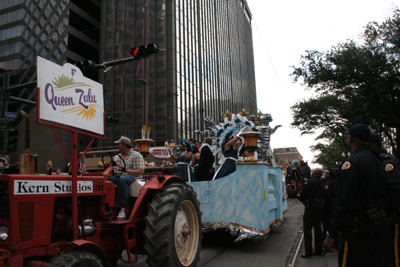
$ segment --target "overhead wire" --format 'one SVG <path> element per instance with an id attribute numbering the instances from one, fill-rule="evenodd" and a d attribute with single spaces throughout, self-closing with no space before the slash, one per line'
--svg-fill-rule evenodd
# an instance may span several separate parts
<path id="1" fill-rule="evenodd" d="M 252 20 L 253 20 L 257 30 L 262 42 L 269 59 L 269 60 L 271 64 L 277 79 L 281 89 L 284 95 L 286 101 L 289 107 L 290 107 L 290 105 L 287 96 L 280 80 L 274 65 L 267 48 L 260 31 L 258 27 L 255 19 L 253 14 L 253 16 Z"/>

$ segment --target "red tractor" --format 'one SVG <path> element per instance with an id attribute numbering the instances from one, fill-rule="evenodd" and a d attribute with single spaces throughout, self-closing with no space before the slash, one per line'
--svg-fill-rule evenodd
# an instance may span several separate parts
<path id="1" fill-rule="evenodd" d="M 116 214 L 114 210 L 116 186 L 107 179 L 114 167 L 110 166 L 103 172 L 91 173 L 77 177 L 77 201 L 72 201 L 74 189 L 70 175 L 0 175 L 0 267 L 76 266 L 117 266 L 118 259 L 130 264 L 136 263 L 138 253 L 147 254 L 147 263 L 151 266 L 196 266 L 199 256 L 201 237 L 201 218 L 198 199 L 192 188 L 179 177 L 162 172 L 146 175 L 144 181 L 137 181 L 132 185 L 135 196 L 127 207 L 129 214 L 126 220 L 116 220 Z M 121 254 L 126 249 L 129 260 L 123 260 Z M 77 218 L 77 232 L 74 231 L 74 222 L 73 218 Z"/>

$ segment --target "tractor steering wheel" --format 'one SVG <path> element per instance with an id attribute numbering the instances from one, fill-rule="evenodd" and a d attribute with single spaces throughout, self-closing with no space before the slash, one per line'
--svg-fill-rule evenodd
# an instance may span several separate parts
<path id="1" fill-rule="evenodd" d="M 110 156 L 110 160 L 109 164 L 114 167 L 114 175 L 119 176 L 124 172 L 126 168 L 126 164 L 123 158 L 118 154 L 114 152 L 105 152 L 102 156 L 102 162 L 104 167 L 105 163 L 104 160 L 105 156 L 109 155 Z M 114 156 L 118 156 L 122 161 L 123 163 L 123 167 L 122 171 L 118 166 L 117 163 L 113 160 Z"/>

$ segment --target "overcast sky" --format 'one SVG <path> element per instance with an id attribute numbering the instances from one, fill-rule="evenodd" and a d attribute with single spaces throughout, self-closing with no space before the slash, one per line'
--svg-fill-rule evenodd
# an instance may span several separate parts
<path id="1" fill-rule="evenodd" d="M 299 66 L 300 58 L 308 50 L 326 51 L 336 44 L 344 42 L 349 39 L 357 39 L 367 23 L 373 21 L 381 21 L 392 15 L 392 10 L 400 2 L 391 0 L 345 0 L 329 1 L 313 0 L 291 0 L 283 1 L 261 0 L 247 0 L 253 17 L 252 23 L 258 107 L 264 113 L 270 113 L 274 120 L 270 125 L 274 126 L 278 124 L 282 125 L 272 137 L 271 142 L 272 148 L 285 147 L 297 147 L 304 159 L 310 163 L 314 156 L 309 147 L 318 142 L 314 141 L 316 136 L 305 135 L 301 136 L 299 130 L 291 128 L 292 117 L 290 107 L 298 101 L 309 97 L 312 93 L 303 89 L 300 83 L 293 84 L 290 75 L 292 71 L 291 65 Z M 319 165 L 311 164 L 312 168 Z"/>

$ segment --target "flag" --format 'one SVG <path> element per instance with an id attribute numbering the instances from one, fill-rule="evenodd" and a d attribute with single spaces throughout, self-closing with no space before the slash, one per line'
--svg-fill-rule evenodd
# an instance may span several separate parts
<path id="1" fill-rule="evenodd" d="M 86 165 L 84 161 L 84 159 L 82 159 L 79 169 L 79 171 L 81 174 L 82 175 L 86 174 Z"/>
<path id="2" fill-rule="evenodd" d="M 71 163 L 69 161 L 67 165 L 68 171 L 69 172 L 70 172 L 72 167 Z"/>
<path id="3" fill-rule="evenodd" d="M 47 164 L 47 174 L 50 175 L 52 170 L 52 164 L 50 159 Z"/>
<path id="4" fill-rule="evenodd" d="M 102 161 L 98 161 L 98 168 L 100 169 L 104 168 L 103 162 Z"/>

